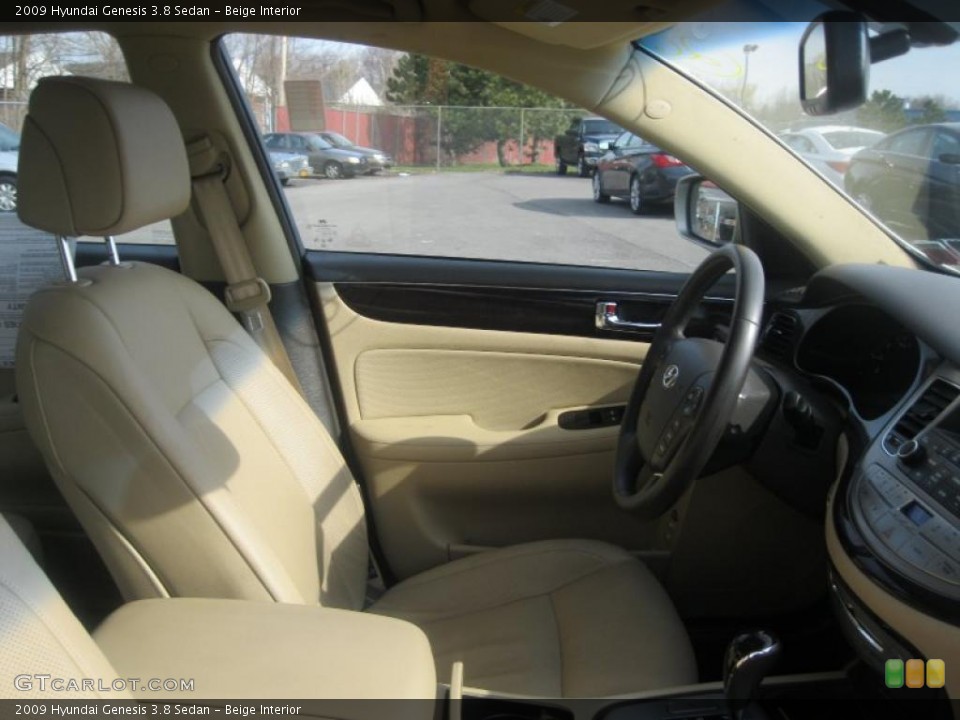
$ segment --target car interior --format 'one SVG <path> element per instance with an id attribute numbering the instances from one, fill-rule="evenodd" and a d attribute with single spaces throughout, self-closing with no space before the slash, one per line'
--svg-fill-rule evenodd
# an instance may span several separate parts
<path id="1" fill-rule="evenodd" d="M 296 701 L 306 716 L 519 719 L 861 717 L 950 717 L 960 686 L 960 342 L 951 318 L 960 310 L 960 281 L 903 240 L 738 107 L 644 46 L 643 39 L 697 18 L 755 19 L 773 10 L 760 0 L 751 14 L 707 0 L 660 3 L 506 3 L 499 0 L 384 0 L 350 3 L 304 0 L 298 20 L 30 20 L 2 23 L 4 37 L 99 30 L 118 43 L 129 81 L 53 72 L 35 82 L 23 118 L 16 183 L 17 230 L 0 223 L 0 241 L 14 248 L 43 246 L 64 276 L 38 289 L 18 312 L 15 361 L 0 367 L 0 698 L 21 700 L 97 699 L 168 703 L 253 698 Z M 424 54 L 503 74 L 600 115 L 695 168 L 675 189 L 676 243 L 699 243 L 708 251 L 688 272 L 306 248 L 222 38 L 238 32 L 353 43 Z M 902 22 L 897 37 L 959 37 L 947 11 L 856 0 L 797 17 L 825 36 L 828 87 L 804 100 L 812 113 L 832 112 L 863 89 L 865 68 L 830 48 L 878 44 L 874 24 Z M 734 241 L 705 244 L 695 225 L 719 187 L 736 200 Z M 123 236 L 169 221 L 175 245 L 125 242 Z M 189 687 L 144 688 L 116 678 L 190 679 Z M 906 687 L 890 681 L 894 667 L 906 667 Z M 48 678 L 91 680 L 53 687 Z"/>

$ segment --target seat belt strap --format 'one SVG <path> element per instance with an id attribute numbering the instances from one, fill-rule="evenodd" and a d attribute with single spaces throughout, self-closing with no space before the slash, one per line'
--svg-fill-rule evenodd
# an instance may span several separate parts
<path id="1" fill-rule="evenodd" d="M 226 279 L 225 304 L 230 311 L 239 314 L 247 331 L 294 387 L 302 396 L 303 392 L 268 306 L 271 297 L 269 285 L 257 274 L 224 184 L 224 171 L 227 166 L 226 159 L 215 147 L 207 136 L 187 144 L 192 180 L 193 196 Z"/>

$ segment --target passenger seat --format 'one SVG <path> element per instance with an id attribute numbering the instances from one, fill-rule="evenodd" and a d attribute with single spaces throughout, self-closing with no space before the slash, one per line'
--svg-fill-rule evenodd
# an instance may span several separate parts
<path id="1" fill-rule="evenodd" d="M 342 699 L 420 699 L 428 702 L 396 704 L 402 720 L 431 720 L 438 689 L 430 647 L 425 635 L 413 625 L 393 619 L 324 608 L 234 600 L 188 599 L 155 599 L 129 603 L 111 615 L 91 637 L 65 603 L 4 517 L 0 517 L 0 699 L 149 701 L 177 699 L 182 701 L 260 699 L 299 700 L 300 715 L 365 720 L 383 706 L 367 703 L 343 704 Z M 324 641 L 342 642 L 347 635 L 355 640 L 353 648 L 345 643 L 332 653 Z M 189 681 L 191 687 L 164 687 L 163 681 Z M 160 685 L 143 687 L 156 680 Z"/>
<path id="2" fill-rule="evenodd" d="M 127 692 L 100 692 L 94 682 L 89 689 L 58 690 L 48 687 L 37 676 L 56 678 L 101 679 L 107 687 L 119 675 L 46 577 L 6 519 L 0 516 L 0 635 L 3 639 L 3 651 L 0 656 L 0 698 L 61 699 L 133 699 Z"/>

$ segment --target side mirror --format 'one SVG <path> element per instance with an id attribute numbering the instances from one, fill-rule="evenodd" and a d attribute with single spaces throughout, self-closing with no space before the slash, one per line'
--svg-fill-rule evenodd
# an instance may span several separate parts
<path id="1" fill-rule="evenodd" d="M 803 108 L 807 114 L 816 116 L 835 113 L 857 107 L 866 101 L 871 60 L 867 24 L 860 13 L 842 11 L 829 11 L 820 15 L 809 25 L 800 41 L 800 97 Z"/>
<path id="2" fill-rule="evenodd" d="M 737 201 L 713 183 L 698 175 L 690 175 L 678 180 L 674 205 L 676 225 L 681 235 L 687 238 L 717 246 L 728 244 L 737 240 L 739 236 L 739 206 Z"/>

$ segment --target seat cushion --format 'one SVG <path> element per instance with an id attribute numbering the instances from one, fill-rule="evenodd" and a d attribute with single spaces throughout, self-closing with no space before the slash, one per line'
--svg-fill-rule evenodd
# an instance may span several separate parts
<path id="1" fill-rule="evenodd" d="M 448 679 L 452 662 L 463 660 L 465 685 L 494 691 L 549 697 L 599 697 L 695 683 L 697 678 L 694 659 L 688 636 L 666 592 L 646 567 L 623 550 L 601 542 L 577 540 L 558 540 L 530 543 L 492 551 L 441 566 L 398 584 L 370 608 L 370 612 L 407 620 L 419 626 L 430 639 L 440 681 Z"/>

